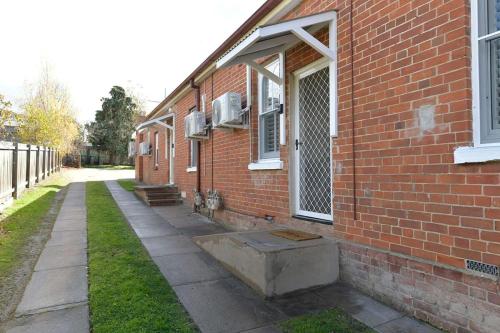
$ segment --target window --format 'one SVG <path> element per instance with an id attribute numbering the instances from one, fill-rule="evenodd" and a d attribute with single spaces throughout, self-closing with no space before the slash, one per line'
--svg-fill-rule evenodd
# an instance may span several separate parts
<path id="1" fill-rule="evenodd" d="M 197 155 L 198 149 L 198 141 L 192 140 L 190 140 L 190 149 L 189 164 L 189 168 L 196 168 L 197 166 L 197 161 L 198 153 Z"/>
<path id="2" fill-rule="evenodd" d="M 473 59 L 474 67 L 474 86 L 477 91 L 474 102 L 474 107 L 480 112 L 476 112 L 479 124 L 475 129 L 477 137 L 475 141 L 481 145 L 488 144 L 500 144 L 500 1 L 471 1 L 477 5 L 472 7 L 477 13 L 473 17 L 473 46 L 475 59 Z"/>
<path id="3" fill-rule="evenodd" d="M 155 168 L 158 168 L 159 164 L 159 133 L 157 132 L 155 132 L 154 143 L 155 147 L 154 160 Z"/>
<path id="4" fill-rule="evenodd" d="M 259 73 L 259 159 L 279 158 L 279 132 L 280 90 L 280 85 Z M 266 69 L 278 76 L 280 76 L 280 70 L 279 61 L 275 60 L 266 66 Z"/>
<path id="5" fill-rule="evenodd" d="M 148 150 L 147 155 L 151 155 L 151 147 L 150 134 L 150 130 L 148 127 L 146 134 L 146 140 L 145 140 L 147 147 Z"/>
<path id="6" fill-rule="evenodd" d="M 193 172 L 197 171 L 197 167 L 198 149 L 198 142 L 194 140 L 189 140 L 189 158 L 187 172 Z M 190 108 L 188 113 L 190 113 L 197 110 L 198 109 L 194 106 L 195 107 Z"/>

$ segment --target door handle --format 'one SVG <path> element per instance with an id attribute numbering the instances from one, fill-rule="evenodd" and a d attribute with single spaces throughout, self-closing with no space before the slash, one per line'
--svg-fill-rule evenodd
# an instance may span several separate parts
<path id="1" fill-rule="evenodd" d="M 301 146 L 303 144 L 303 142 L 299 142 L 299 141 L 297 138 L 295 141 L 295 147 L 297 151 L 299 147 L 300 144 Z"/>

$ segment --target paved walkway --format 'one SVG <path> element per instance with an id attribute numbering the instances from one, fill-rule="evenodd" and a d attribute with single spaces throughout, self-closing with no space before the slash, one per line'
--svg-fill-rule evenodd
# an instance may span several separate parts
<path id="1" fill-rule="evenodd" d="M 41 254 L 35 267 L 34 272 L 15 313 L 16 319 L 8 323 L 7 333 L 89 333 L 89 312 L 87 302 L 87 243 L 86 222 L 85 183 L 71 183 L 57 218 L 50 238 Z"/>
<path id="2" fill-rule="evenodd" d="M 196 214 L 192 214 L 190 208 L 181 206 L 150 208 L 141 202 L 135 195 L 122 189 L 116 181 L 107 181 L 107 186 L 130 224 L 194 321 L 203 333 L 273 333 L 280 332 L 275 325 L 279 321 L 299 315 L 337 306 L 342 308 L 354 317 L 379 332 L 388 333 L 437 333 L 438 331 L 380 303 L 342 283 L 312 291 L 308 291 L 289 297 L 268 301 L 263 299 L 227 271 L 211 257 L 194 244 L 190 237 L 225 232 L 225 229 Z"/>

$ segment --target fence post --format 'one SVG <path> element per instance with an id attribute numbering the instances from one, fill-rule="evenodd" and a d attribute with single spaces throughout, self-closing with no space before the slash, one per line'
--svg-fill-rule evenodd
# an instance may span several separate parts
<path id="1" fill-rule="evenodd" d="M 36 146 L 36 161 L 35 182 L 38 183 L 40 182 L 40 163 L 40 146 Z"/>
<path id="2" fill-rule="evenodd" d="M 27 147 L 26 166 L 26 176 L 27 182 L 26 187 L 28 188 L 32 187 L 31 180 L 31 149 L 32 145 L 28 143 Z"/>
<path id="3" fill-rule="evenodd" d="M 17 174 L 18 176 L 18 169 L 17 171 L 18 166 L 18 162 L 19 154 L 18 155 L 19 148 L 19 144 L 15 142 L 13 153 L 12 178 L 13 196 L 14 200 L 18 198 L 18 179 Z"/>

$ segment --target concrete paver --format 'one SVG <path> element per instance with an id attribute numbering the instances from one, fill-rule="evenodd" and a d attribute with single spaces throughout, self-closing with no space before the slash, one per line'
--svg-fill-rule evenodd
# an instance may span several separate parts
<path id="1" fill-rule="evenodd" d="M 60 268 L 76 266 L 85 266 L 87 263 L 87 253 L 86 249 L 79 246 L 74 246 L 71 244 L 70 245 L 54 246 L 49 246 L 44 249 L 41 254 L 35 267 L 35 271 L 47 270 L 56 268 Z"/>
<path id="2" fill-rule="evenodd" d="M 188 237 L 181 235 L 171 235 L 173 236 L 168 236 L 148 238 L 143 238 L 142 241 L 144 245 L 149 252 L 152 257 L 159 256 L 163 256 L 173 254 L 190 253 L 195 252 L 199 252 L 202 250 L 194 244 Z"/>
<path id="3" fill-rule="evenodd" d="M 168 225 L 164 224 L 162 225 L 150 225 L 142 227 L 135 227 L 134 229 L 136 233 L 139 238 L 147 238 L 163 236 L 174 235 L 178 234 L 178 231 L 174 228 Z"/>
<path id="4" fill-rule="evenodd" d="M 274 308 L 269 306 L 257 295 L 245 285 L 239 281 L 233 278 L 185 285 L 173 287 L 179 298 L 192 318 L 197 324 L 202 332 L 212 333 L 239 332 L 266 325 L 287 318 Z"/>
<path id="5" fill-rule="evenodd" d="M 61 310 L 53 311 L 37 314 L 31 316 L 18 319 L 15 326 L 7 329 L 7 333 L 88 333 L 90 329 L 88 317 L 89 317 L 88 305 L 81 305 Z"/>
<path id="6" fill-rule="evenodd" d="M 168 280 L 172 286 L 219 279 L 229 277 L 232 275 L 228 272 L 209 255 L 204 252 L 194 252 L 196 253 L 178 254 L 165 256 L 155 257 L 154 260 L 163 274 Z"/>
<path id="7" fill-rule="evenodd" d="M 71 245 L 75 246 L 80 246 L 86 248 L 87 241 L 86 230 L 68 230 L 64 231 L 53 231 L 51 237 L 46 245 L 47 247 L 54 246 Z"/>

